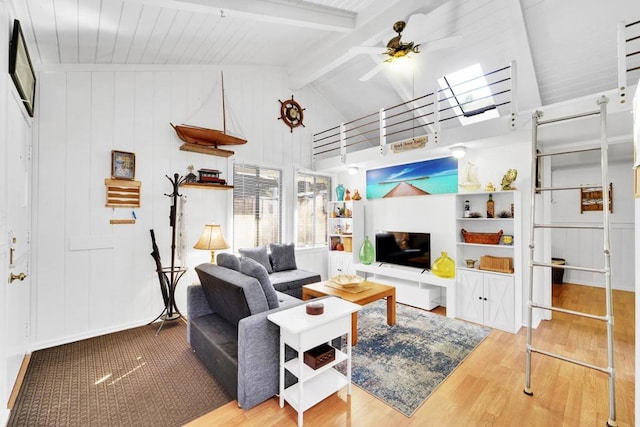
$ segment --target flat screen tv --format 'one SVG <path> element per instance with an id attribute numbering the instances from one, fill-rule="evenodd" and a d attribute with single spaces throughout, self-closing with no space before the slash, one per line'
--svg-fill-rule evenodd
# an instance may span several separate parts
<path id="1" fill-rule="evenodd" d="M 384 231 L 380 231 L 376 233 L 375 244 L 376 261 L 380 263 L 387 263 L 426 269 L 430 269 L 431 264 L 430 259 L 430 233 L 408 232 Z"/>

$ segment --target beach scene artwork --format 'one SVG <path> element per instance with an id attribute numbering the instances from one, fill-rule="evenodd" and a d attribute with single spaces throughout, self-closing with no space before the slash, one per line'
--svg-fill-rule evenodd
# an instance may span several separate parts
<path id="1" fill-rule="evenodd" d="M 456 193 L 458 186 L 458 160 L 452 157 L 436 159 L 369 170 L 366 173 L 366 195 L 368 199 L 437 194 Z"/>

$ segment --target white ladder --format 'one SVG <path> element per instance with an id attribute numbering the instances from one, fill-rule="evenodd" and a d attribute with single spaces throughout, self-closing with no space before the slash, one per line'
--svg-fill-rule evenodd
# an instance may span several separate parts
<path id="1" fill-rule="evenodd" d="M 604 95 L 597 100 L 598 110 L 542 121 L 542 112 L 536 111 L 532 118 L 531 187 L 529 256 L 529 285 L 527 329 L 525 395 L 533 395 L 531 387 L 531 355 L 535 353 L 555 358 L 608 374 L 609 414 L 607 425 L 611 427 L 617 426 L 616 418 L 614 352 L 613 347 L 614 321 L 613 317 L 610 263 L 609 216 L 610 197 L 608 189 L 607 123 L 606 110 L 608 99 Z M 607 325 L 607 347 L 608 367 L 602 367 L 537 348 L 532 345 L 532 333 L 533 309 L 544 309 L 604 321 Z M 601 316 L 533 302 L 533 277 L 535 267 L 552 268 L 559 268 L 603 274 L 605 279 L 606 305 L 606 314 Z M 534 257 L 535 241 L 535 230 L 544 228 L 581 229 L 602 229 L 604 234 L 603 254 L 604 258 L 604 268 L 569 265 L 557 265 L 552 263 L 536 261 Z M 573 190 L 595 187 L 602 189 L 602 225 L 574 224 L 547 224 L 537 223 L 535 218 L 536 210 L 535 205 L 537 193 L 548 191 Z M 545 187 L 538 179 L 538 162 L 541 157 L 576 153 L 600 149 L 601 157 L 601 184 L 552 187 Z M 600 115 L 600 147 L 579 149 L 543 154 L 538 147 L 538 127 L 596 115 Z"/>

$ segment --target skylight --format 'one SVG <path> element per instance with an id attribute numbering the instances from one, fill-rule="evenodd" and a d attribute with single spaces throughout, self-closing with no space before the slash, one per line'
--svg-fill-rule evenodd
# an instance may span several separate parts
<path id="1" fill-rule="evenodd" d="M 440 100 L 444 100 L 450 105 L 453 112 L 458 118 L 462 125 L 467 125 L 490 119 L 500 117 L 493 97 L 487 81 L 479 63 L 468 67 L 452 73 L 438 79 L 439 84 L 441 89 Z"/>

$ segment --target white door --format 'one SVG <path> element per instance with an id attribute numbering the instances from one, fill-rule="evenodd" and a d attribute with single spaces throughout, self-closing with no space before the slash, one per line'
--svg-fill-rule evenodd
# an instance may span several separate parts
<path id="1" fill-rule="evenodd" d="M 23 359 L 28 350 L 30 309 L 30 234 L 31 202 L 30 198 L 31 172 L 31 121 L 24 115 L 24 107 L 10 94 L 7 104 L 5 173 L 6 185 L 6 224 L 5 235 L 0 237 L 6 240 L 7 253 L 4 257 L 6 264 L 2 270 L 8 273 L 0 281 L 5 288 L 5 298 L 3 311 L 5 331 L 2 344 L 5 350 L 2 356 L 3 382 L 2 395 L 8 398 L 14 385 Z"/>

